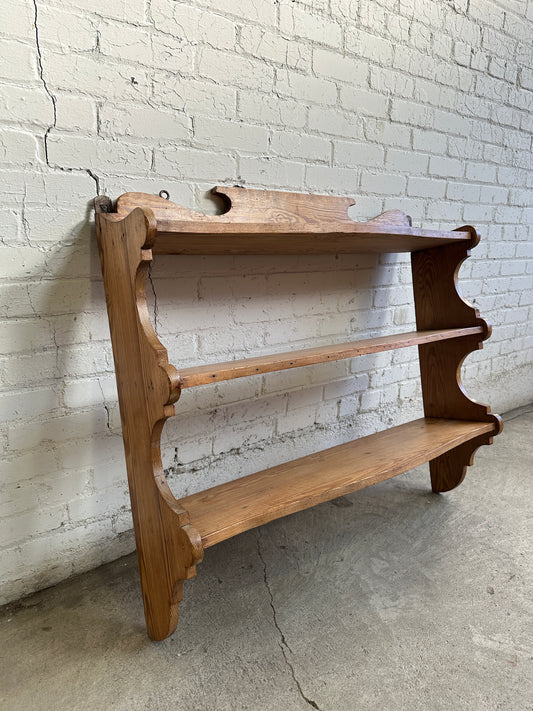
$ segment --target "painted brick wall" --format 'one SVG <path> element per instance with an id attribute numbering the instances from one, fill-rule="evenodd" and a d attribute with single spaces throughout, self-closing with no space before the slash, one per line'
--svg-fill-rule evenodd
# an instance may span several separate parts
<path id="1" fill-rule="evenodd" d="M 3 0 L 0 4 L 1 105 L 0 126 L 1 236 L 0 361 L 3 459 L 1 463 L 0 558 L 2 601 L 10 600 L 132 550 L 133 544 L 111 351 L 89 200 L 97 193 L 168 190 L 177 203 L 214 212 L 205 190 L 218 183 L 357 196 L 354 218 L 365 219 L 393 206 L 406 210 L 418 225 L 448 229 L 473 222 L 484 238 L 461 273 L 462 290 L 494 325 L 493 339 L 463 367 L 469 393 L 501 411 L 532 401 L 533 83 L 533 3 L 522 0 L 299 0 L 189 0 Z M 386 256 L 170 258 L 154 265 L 150 289 L 155 324 L 176 365 L 214 361 L 404 329 L 414 326 L 408 259 Z M 164 435 L 165 462 L 173 489 L 179 495 L 420 415 L 416 353 L 409 349 L 186 391 Z"/>

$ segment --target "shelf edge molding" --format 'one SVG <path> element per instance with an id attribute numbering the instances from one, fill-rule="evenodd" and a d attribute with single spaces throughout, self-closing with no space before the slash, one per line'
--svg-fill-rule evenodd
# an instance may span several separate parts
<path id="1" fill-rule="evenodd" d="M 471 326 L 466 328 L 444 329 L 429 331 L 417 331 L 359 340 L 337 344 L 298 350 L 231 361 L 180 369 L 178 373 L 179 385 L 182 389 L 254 375 L 278 371 L 315 364 L 352 358 L 357 356 L 404 348 L 431 342 L 482 334 L 483 330 L 481 326 Z"/>

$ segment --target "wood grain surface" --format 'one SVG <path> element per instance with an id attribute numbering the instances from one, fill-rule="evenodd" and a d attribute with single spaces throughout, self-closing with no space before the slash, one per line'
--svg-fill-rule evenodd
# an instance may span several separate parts
<path id="1" fill-rule="evenodd" d="M 220 215 L 208 215 L 185 208 L 159 197 L 142 193 L 126 193 L 117 200 L 118 215 L 125 215 L 135 207 L 141 207 L 154 215 L 157 235 L 153 248 L 153 254 L 299 254 L 408 252 L 469 239 L 469 233 L 451 232 L 413 228 L 407 215 L 399 210 L 392 210 L 366 222 L 356 222 L 349 217 L 347 209 L 356 202 L 351 198 L 226 187 L 216 187 L 213 192 L 225 200 L 228 210 Z"/>
<path id="2" fill-rule="evenodd" d="M 466 328 L 411 332 L 305 349 L 207 365 L 184 368 L 179 371 L 179 383 L 181 388 L 185 388 L 258 374 L 305 366 L 308 365 L 350 358 L 361 355 L 408 347 L 421 344 L 474 335 L 480 336 L 483 331 L 479 325 Z"/>
<path id="3" fill-rule="evenodd" d="M 204 556 L 199 534 L 190 526 L 187 512 L 178 505 L 167 484 L 162 467 L 160 449 L 160 434 L 166 418 L 174 413 L 173 403 L 178 392 L 176 371 L 168 362 L 167 353 L 153 330 L 149 319 L 145 295 L 146 274 L 152 254 L 145 248 L 153 238 L 153 228 L 143 210 L 136 208 L 123 219 L 117 221 L 113 215 L 97 214 L 97 233 L 113 348 L 130 494 L 147 628 L 150 636 L 157 641 L 163 639 L 175 629 L 178 618 L 178 605 L 182 595 L 182 582 L 195 574 L 195 566 Z"/>
<path id="4" fill-rule="evenodd" d="M 253 527 L 393 477 L 461 445 L 469 440 L 494 431 L 492 423 L 423 418 L 256 473 L 181 499 L 180 504 L 189 512 L 192 524 L 200 533 L 204 547 L 208 547 Z"/>

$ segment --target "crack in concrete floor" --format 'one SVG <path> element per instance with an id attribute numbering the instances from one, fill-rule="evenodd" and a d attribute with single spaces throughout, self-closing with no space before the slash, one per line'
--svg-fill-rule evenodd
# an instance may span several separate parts
<path id="1" fill-rule="evenodd" d="M 292 651 L 279 624 L 275 607 L 273 594 L 268 580 L 266 563 L 261 548 L 261 539 L 262 537 L 261 528 L 256 529 L 257 535 L 257 547 L 258 555 L 263 566 L 263 573 L 265 586 L 267 590 L 273 615 L 273 622 L 280 635 L 280 640 L 279 645 L 283 655 L 285 662 L 289 669 L 301 697 L 310 706 L 318 711 L 322 711 L 316 702 L 308 697 L 303 691 L 300 681 L 297 679 L 294 667 L 288 658 L 287 651 L 292 654 Z"/>

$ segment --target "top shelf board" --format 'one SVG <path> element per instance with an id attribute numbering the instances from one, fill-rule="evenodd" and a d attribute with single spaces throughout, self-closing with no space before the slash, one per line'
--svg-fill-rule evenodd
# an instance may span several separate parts
<path id="1" fill-rule="evenodd" d="M 150 245 L 154 254 L 225 255 L 250 254 L 274 254 L 387 253 L 411 252 L 468 240 L 474 247 L 476 236 L 472 228 L 467 227 L 450 232 L 413 228 L 409 217 L 399 210 L 391 210 L 367 222 L 355 222 L 348 214 L 348 208 L 356 203 L 352 198 L 226 187 L 217 187 L 212 190 L 229 209 L 221 215 L 208 215 L 190 210 L 163 198 L 143 193 L 127 193 L 118 198 L 116 219 L 120 219 L 139 206 L 150 218 L 156 230 L 155 242 Z"/>

